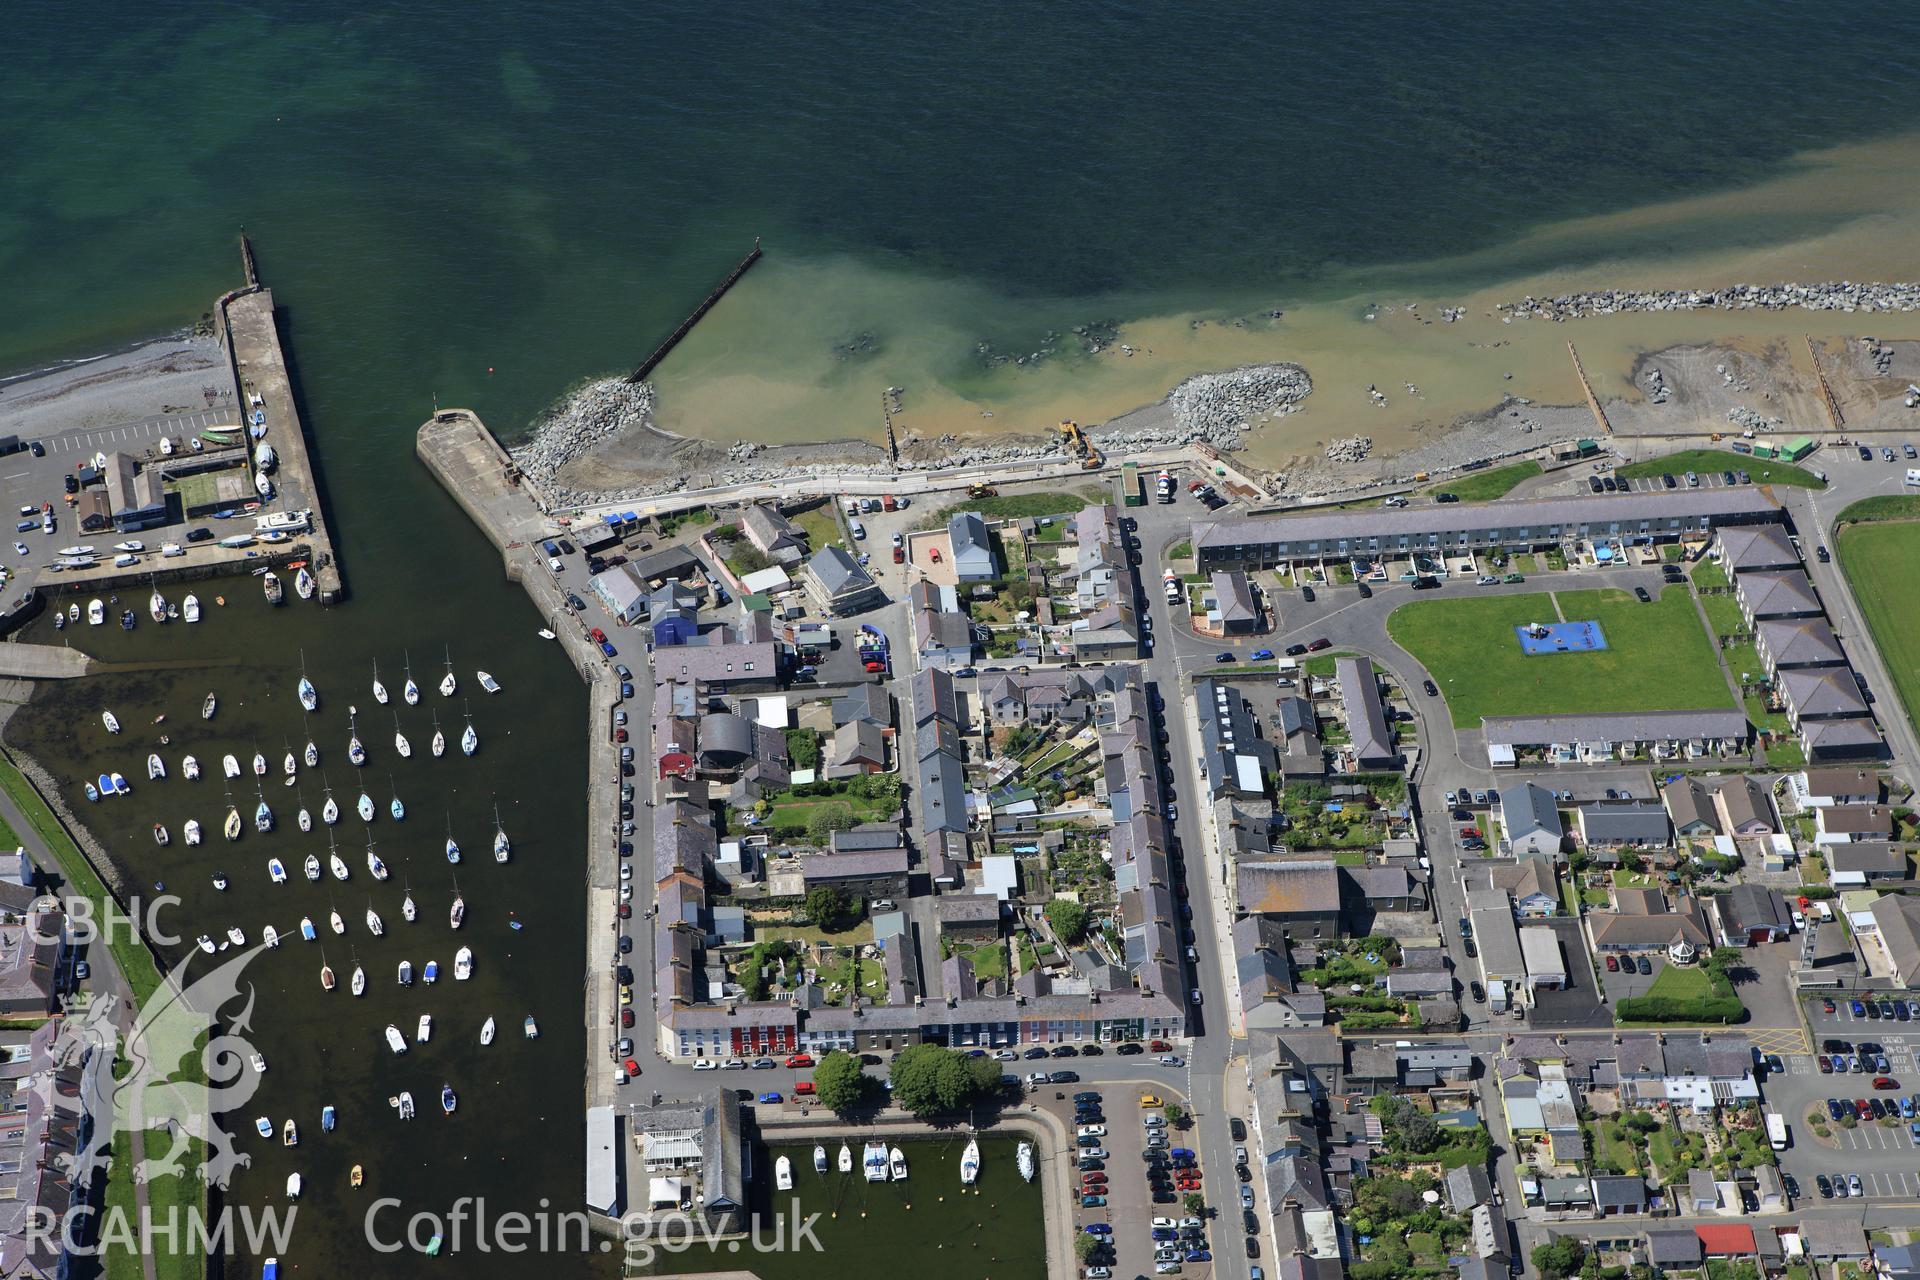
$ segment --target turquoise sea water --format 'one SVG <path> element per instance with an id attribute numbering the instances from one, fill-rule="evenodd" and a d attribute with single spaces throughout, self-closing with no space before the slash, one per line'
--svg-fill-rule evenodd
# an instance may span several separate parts
<path id="1" fill-rule="evenodd" d="M 490 950 L 517 954 L 476 981 L 501 1011 L 537 1003 L 551 1035 L 480 1084 L 472 1050 L 449 1056 L 475 1090 L 463 1120 L 396 1126 L 380 1114 L 393 1072 L 361 1035 L 336 1037 L 303 953 L 256 1026 L 278 1061 L 269 1104 L 308 1117 L 335 1075 L 358 1102 L 352 1138 L 308 1167 L 329 1180 L 289 1257 L 336 1274 L 415 1275 L 409 1260 L 370 1253 L 335 1166 L 354 1158 L 416 1206 L 484 1193 L 497 1205 L 573 1207 L 581 1195 L 578 1022 L 581 807 L 578 685 L 483 542 L 411 458 L 413 432 L 434 403 L 471 405 L 509 434 L 574 379 L 633 363 L 759 235 L 770 251 L 739 300 L 781 308 L 754 341 L 694 343 L 663 385 L 718 365 L 829 388 L 846 374 L 831 348 L 857 339 L 923 378 L 975 390 L 997 378 L 976 345 L 1023 352 L 1071 323 L 1359 296 L 1375 282 L 1443 289 L 1629 255 L 1652 262 L 1842 230 L 1845 213 L 1724 211 L 1676 225 L 1521 245 L 1529 227 L 1762 181 L 1810 150 L 1904 132 L 1920 121 L 1919 10 L 1807 9 L 1778 0 L 1533 7 L 1508 4 L 970 6 L 657 4 L 560 9 L 539 3 L 419 3 L 371 13 L 318 2 L 155 8 L 121 2 L 10 10 L 0 109 L 0 372 L 85 354 L 188 323 L 240 277 L 234 232 L 252 232 L 279 304 L 353 599 L 337 611 L 238 612 L 204 643 L 243 669 L 216 682 L 261 704 L 237 724 L 274 742 L 301 729 L 284 704 L 301 649 L 324 689 L 362 685 L 375 657 L 389 674 L 403 649 L 429 670 L 443 643 L 506 680 L 481 764 L 457 782 L 420 763 L 398 770 L 423 882 L 449 808 L 478 833 L 497 793 L 527 840 L 527 859 L 461 884 L 491 919 Z M 178 681 L 144 672 L 43 695 L 8 732 L 55 766 L 96 767 L 102 748 L 69 734 L 109 699 L 130 714 L 190 716 L 209 674 Z M 102 828 L 141 883 L 151 865 L 149 788 Z M 236 1189 L 240 1199 L 273 1199 L 289 1160 L 275 1148 Z M 255 930 L 268 900 L 254 874 L 219 906 Z M 525 1275 L 515 1258 L 463 1255 L 468 1275 Z M 125 657 L 183 657 L 149 629 L 125 644 Z M 508 938 L 499 922 L 516 903 L 540 928 Z M 334 714 L 321 745 L 338 754 L 344 725 Z"/>

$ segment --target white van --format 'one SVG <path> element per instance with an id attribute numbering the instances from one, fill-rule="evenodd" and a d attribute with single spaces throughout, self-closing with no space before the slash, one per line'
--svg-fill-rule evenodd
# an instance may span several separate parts
<path id="1" fill-rule="evenodd" d="M 1920 486 L 1920 469 L 1912 468 L 1908 468 L 1905 472 L 1905 484 L 1909 486 Z"/>
<path id="2" fill-rule="evenodd" d="M 849 519 L 849 526 L 853 536 L 857 540 L 863 540 L 866 536 L 866 531 L 862 522 L 856 518 Z"/>

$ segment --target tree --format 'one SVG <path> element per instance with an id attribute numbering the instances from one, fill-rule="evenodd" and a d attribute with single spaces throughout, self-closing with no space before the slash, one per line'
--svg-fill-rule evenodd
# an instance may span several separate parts
<path id="1" fill-rule="evenodd" d="M 786 740 L 792 765 L 796 769 L 817 769 L 820 761 L 819 737 L 813 730 L 800 728 L 786 730 Z"/>
<path id="2" fill-rule="evenodd" d="M 989 1058 L 973 1059 L 960 1052 L 936 1045 L 923 1044 L 910 1047 L 895 1055 L 890 1070 L 893 1100 L 904 1109 L 922 1118 L 959 1110 L 989 1087 L 998 1088 L 1001 1074 L 1000 1065 Z"/>
<path id="3" fill-rule="evenodd" d="M 1163 1114 L 1170 1125 L 1177 1127 L 1181 1126 L 1186 1118 L 1186 1112 L 1180 1104 L 1174 1103 L 1167 1103 L 1163 1109 Z"/>
<path id="4" fill-rule="evenodd" d="M 1074 900 L 1056 897 L 1046 904 L 1045 913 L 1050 926 L 1061 940 L 1070 945 L 1080 942 L 1085 936 L 1089 913 L 1084 905 Z"/>
<path id="5" fill-rule="evenodd" d="M 809 891 L 804 901 L 803 911 L 806 919 L 816 928 L 824 932 L 835 932 L 835 927 L 847 912 L 848 902 L 846 895 L 841 889 L 831 886 L 819 886 Z"/>
<path id="6" fill-rule="evenodd" d="M 1410 1106 L 1399 1115 L 1399 1129 L 1401 1140 L 1408 1151 L 1414 1154 L 1428 1154 L 1437 1149 L 1442 1143 L 1444 1136 L 1437 1122 L 1431 1114 Z"/>
<path id="7" fill-rule="evenodd" d="M 1577 1238 L 1561 1237 L 1535 1247 L 1530 1256 L 1533 1265 L 1542 1275 L 1544 1280 L 1563 1280 L 1579 1271 L 1586 1258 L 1586 1248 Z"/>
<path id="8" fill-rule="evenodd" d="M 1184 1197 L 1183 1204 L 1189 1215 L 1200 1216 L 1206 1212 L 1206 1198 L 1199 1192 L 1190 1192 Z"/>
<path id="9" fill-rule="evenodd" d="M 1085 1232 L 1077 1232 L 1074 1238 L 1074 1247 L 1077 1259 L 1083 1264 L 1088 1263 L 1100 1247 L 1099 1238 Z"/>
<path id="10" fill-rule="evenodd" d="M 872 1081 L 864 1072 L 858 1057 L 836 1049 L 825 1055 L 815 1067 L 813 1077 L 819 1102 L 832 1110 L 843 1115 L 859 1109 L 866 1101 Z"/>
<path id="11" fill-rule="evenodd" d="M 851 806 L 843 801 L 834 801 L 822 805 L 814 811 L 807 823 L 807 834 L 816 843 L 826 843 L 834 832 L 849 830 L 857 823 Z"/>

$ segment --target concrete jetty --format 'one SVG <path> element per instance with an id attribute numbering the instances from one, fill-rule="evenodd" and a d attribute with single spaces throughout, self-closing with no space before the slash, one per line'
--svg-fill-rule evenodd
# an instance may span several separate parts
<path id="1" fill-rule="evenodd" d="M 273 294 L 269 288 L 257 287 L 224 298 L 218 309 L 222 336 L 231 360 L 242 409 L 250 417 L 257 396 L 279 464 L 274 475 L 276 497 L 269 506 L 273 510 L 309 509 L 312 522 L 310 532 L 297 540 L 305 546 L 321 603 L 334 603 L 342 597 L 345 587 L 325 517 L 306 434 L 294 400 L 274 314 Z"/>

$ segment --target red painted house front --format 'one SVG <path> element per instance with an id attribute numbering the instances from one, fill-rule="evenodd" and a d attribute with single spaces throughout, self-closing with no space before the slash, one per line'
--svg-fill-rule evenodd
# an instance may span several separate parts
<path id="1" fill-rule="evenodd" d="M 786 1054 L 798 1051 L 797 1025 L 789 1024 L 739 1026 L 732 1029 L 732 1049 L 735 1056 Z"/>

